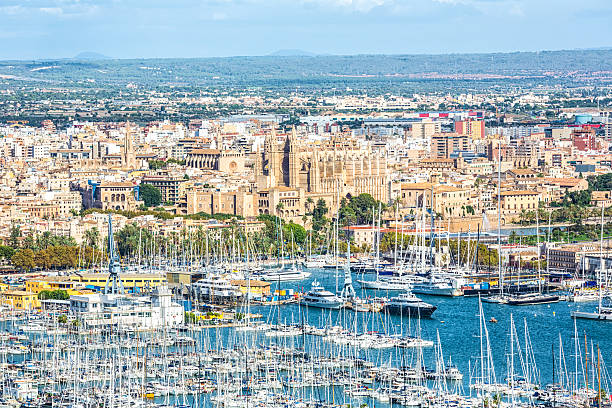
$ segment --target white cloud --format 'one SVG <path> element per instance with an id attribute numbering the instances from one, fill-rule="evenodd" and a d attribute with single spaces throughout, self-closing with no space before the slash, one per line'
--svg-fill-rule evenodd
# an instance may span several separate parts
<path id="1" fill-rule="evenodd" d="M 226 20 L 228 17 L 229 16 L 225 13 L 221 12 L 214 12 L 212 15 L 212 19 L 216 21 Z"/>
<path id="2" fill-rule="evenodd" d="M 391 4 L 395 1 L 391 0 L 303 0 L 304 3 L 315 3 L 321 6 L 331 6 L 344 9 L 351 11 L 356 11 L 364 13 L 369 11 L 376 7 L 383 6 L 387 4 Z"/>
<path id="3" fill-rule="evenodd" d="M 39 11 L 46 14 L 57 15 L 62 15 L 63 13 L 63 9 L 60 7 L 42 7 L 38 9 L 40 10 Z"/>
<path id="4" fill-rule="evenodd" d="M 25 8 L 21 6 L 17 5 L 13 6 L 6 6 L 0 7 L 0 14 L 11 15 L 15 15 L 20 14 L 25 11 Z"/>

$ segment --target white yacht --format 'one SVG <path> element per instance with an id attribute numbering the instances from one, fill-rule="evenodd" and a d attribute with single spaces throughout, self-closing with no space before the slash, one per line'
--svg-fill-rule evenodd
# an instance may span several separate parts
<path id="1" fill-rule="evenodd" d="M 198 280 L 192 286 L 198 296 L 203 298 L 220 299 L 234 299 L 242 296 L 242 294 L 237 286 L 232 285 L 230 281 L 222 277 L 219 276 L 215 277 L 210 277 Z"/>
<path id="2" fill-rule="evenodd" d="M 310 291 L 305 294 L 300 303 L 305 306 L 322 308 L 327 309 L 339 309 L 344 303 L 342 299 L 334 294 L 328 291 L 316 280 L 312 284 Z"/>
<path id="3" fill-rule="evenodd" d="M 328 257 L 324 256 L 311 256 L 304 260 L 303 265 L 307 268 L 324 268 L 329 259 Z"/>
<path id="4" fill-rule="evenodd" d="M 381 278 L 373 281 L 363 280 L 358 280 L 362 288 L 366 289 L 381 290 L 400 290 L 400 291 L 404 290 L 408 291 L 411 290 L 414 284 L 420 283 L 424 282 L 422 278 L 415 276 L 409 276 L 406 275 L 402 276 L 393 276 Z"/>
<path id="5" fill-rule="evenodd" d="M 438 277 L 432 276 L 428 281 L 416 284 L 413 287 L 412 292 L 416 294 L 422 294 L 438 296 L 449 296 L 451 297 L 460 296 L 464 293 L 461 288 L 461 279 L 452 277 Z"/>
<path id="6" fill-rule="evenodd" d="M 612 307 L 603 307 L 603 306 L 592 312 L 580 311 L 573 311 L 570 315 L 574 318 L 588 319 L 595 320 L 608 320 L 612 321 Z"/>
<path id="7" fill-rule="evenodd" d="M 257 276 L 259 279 L 270 282 L 278 282 L 299 281 L 303 280 L 311 276 L 311 273 L 302 270 L 298 270 L 294 265 L 289 269 L 282 269 L 268 272 Z"/>

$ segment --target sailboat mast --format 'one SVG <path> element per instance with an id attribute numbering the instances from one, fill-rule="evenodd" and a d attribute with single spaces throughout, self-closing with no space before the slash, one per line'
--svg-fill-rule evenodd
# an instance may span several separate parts
<path id="1" fill-rule="evenodd" d="M 498 255 L 498 266 L 499 280 L 500 296 L 503 296 L 503 284 L 504 286 L 502 269 L 501 252 L 501 148 L 498 152 L 498 187 L 497 191 L 498 211 L 498 229 L 497 233 Z"/>
<path id="2" fill-rule="evenodd" d="M 600 266 L 598 275 L 599 285 L 598 308 L 598 313 L 601 313 L 602 303 L 603 282 L 603 278 L 602 276 L 604 267 L 603 252 L 603 239 L 604 229 L 603 225 L 604 215 L 604 204 L 602 204 L 601 213 L 601 220 L 600 225 L 601 223 L 600 242 Z"/>
<path id="3" fill-rule="evenodd" d="M 537 266 L 538 284 L 538 288 L 540 293 L 542 293 L 541 280 L 541 269 L 540 265 L 541 261 L 541 252 L 539 238 L 539 199 L 538 202 L 536 206 L 536 235 L 537 257 Z"/>

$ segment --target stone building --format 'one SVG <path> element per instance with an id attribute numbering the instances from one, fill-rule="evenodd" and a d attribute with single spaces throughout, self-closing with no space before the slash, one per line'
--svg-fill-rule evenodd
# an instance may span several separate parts
<path id="1" fill-rule="evenodd" d="M 162 198 L 161 199 L 162 203 L 177 203 L 184 194 L 185 192 L 183 185 L 187 184 L 188 180 L 178 175 L 173 175 L 166 172 L 158 172 L 160 173 L 149 175 L 145 175 L 142 180 L 142 184 L 149 184 L 159 189 Z"/>
<path id="2" fill-rule="evenodd" d="M 244 171 L 245 167 L 245 157 L 243 152 L 230 150 L 204 149 L 194 149 L 187 153 L 186 164 L 187 166 L 206 170 L 213 170 L 222 171 L 227 173 L 240 172 Z"/>
<path id="3" fill-rule="evenodd" d="M 387 203 L 389 194 L 389 177 L 386 157 L 368 147 L 361 147 L 352 139 L 336 135 L 328 141 L 323 141 L 318 144 L 310 144 L 298 139 L 294 128 L 286 137 L 279 138 L 274 129 L 266 138 L 263 151 L 255 152 L 254 167 L 255 179 L 258 195 L 259 213 L 276 213 L 280 210 L 289 211 L 290 217 L 302 217 L 305 212 L 305 201 L 307 197 L 323 198 L 332 205 L 330 210 L 334 211 L 338 204 L 338 198 L 365 193 L 371 194 L 374 198 Z"/>
<path id="4" fill-rule="evenodd" d="M 194 214 L 202 212 L 209 214 L 230 214 L 245 217 L 250 217 L 258 215 L 255 208 L 255 197 L 253 193 L 242 191 L 220 191 L 204 189 L 200 190 L 194 189 L 186 192 L 186 202 L 187 214 Z"/>
<path id="5" fill-rule="evenodd" d="M 136 185 L 129 182 L 116 182 L 112 183 L 102 183 L 95 189 L 94 206 L 98 208 L 107 209 L 122 210 L 127 211 L 136 210 L 144 202 L 136 200 Z"/>

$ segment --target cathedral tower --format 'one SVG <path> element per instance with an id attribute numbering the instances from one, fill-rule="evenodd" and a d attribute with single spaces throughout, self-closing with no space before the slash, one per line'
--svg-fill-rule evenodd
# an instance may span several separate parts
<path id="1" fill-rule="evenodd" d="M 129 120 L 126 124 L 126 130 L 124 142 L 123 156 L 122 161 L 122 167 L 129 170 L 136 168 L 136 163 L 133 143 L 133 139 L 130 125 Z"/>
<path id="2" fill-rule="evenodd" d="M 300 168 L 298 150 L 298 144 L 296 132 L 295 127 L 291 127 L 293 128 L 288 136 L 289 148 L 289 164 L 288 168 L 289 174 L 289 187 L 294 188 L 299 188 L 299 176 Z"/>

